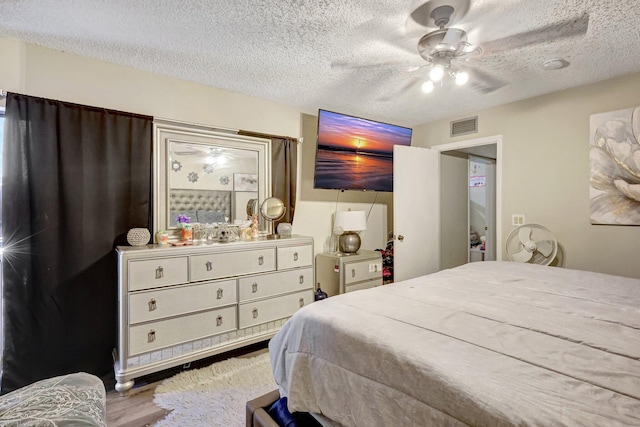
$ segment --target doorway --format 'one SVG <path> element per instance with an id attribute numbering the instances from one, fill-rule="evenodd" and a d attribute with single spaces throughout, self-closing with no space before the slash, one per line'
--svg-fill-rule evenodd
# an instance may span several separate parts
<path id="1" fill-rule="evenodd" d="M 460 243 L 462 250 L 458 265 L 466 263 L 469 255 L 468 202 L 468 160 L 464 157 L 462 171 L 454 180 L 442 179 L 441 168 L 448 158 L 456 158 L 442 153 L 467 150 L 495 149 L 496 189 L 495 205 L 496 219 L 502 218 L 502 135 L 494 136 L 433 146 L 429 148 L 395 145 L 394 153 L 394 280 L 400 281 L 435 272 L 450 267 L 443 261 L 448 255 L 445 245 L 455 241 Z M 502 259 L 502 234 L 500 220 L 495 220 L 495 241 L 496 259 Z M 440 209 L 449 202 L 443 199 L 443 194 L 461 195 L 462 208 Z M 455 181 L 460 191 L 447 192 L 444 187 Z M 452 220 L 456 227 L 449 227 Z M 484 155 L 476 151 L 476 155 Z"/>
<path id="2" fill-rule="evenodd" d="M 493 136 L 431 147 L 440 152 L 440 180 L 441 184 L 440 195 L 441 199 L 440 248 L 441 260 L 440 269 L 450 268 L 473 261 L 502 259 L 501 237 L 501 225 L 498 220 L 501 216 L 502 136 Z M 484 250 L 481 244 L 471 248 L 472 238 L 469 228 L 475 228 L 477 241 L 484 240 Z M 476 173 L 472 172 L 475 165 Z"/>
<path id="3" fill-rule="evenodd" d="M 469 261 L 496 261 L 495 216 L 495 158 L 491 158 L 469 155 L 468 159 L 469 171 L 469 195 L 468 212 L 470 237 L 469 248 Z"/>

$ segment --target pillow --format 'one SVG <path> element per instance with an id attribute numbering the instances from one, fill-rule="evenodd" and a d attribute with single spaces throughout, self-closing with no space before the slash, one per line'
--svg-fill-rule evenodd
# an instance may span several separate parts
<path id="1" fill-rule="evenodd" d="M 225 223 L 226 221 L 224 212 L 217 211 L 213 211 L 197 210 L 197 221 L 200 223 Z"/>
<path id="2" fill-rule="evenodd" d="M 196 215 L 196 211 L 194 210 L 180 211 L 182 210 L 171 210 L 170 212 L 169 225 L 170 227 L 174 227 L 178 226 L 177 218 L 179 214 L 185 215 L 190 218 L 190 223 L 193 223 L 198 222 Z"/>

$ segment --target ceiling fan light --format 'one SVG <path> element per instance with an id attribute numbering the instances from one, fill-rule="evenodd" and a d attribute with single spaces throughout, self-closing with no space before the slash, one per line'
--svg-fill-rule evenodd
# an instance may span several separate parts
<path id="1" fill-rule="evenodd" d="M 434 85 L 433 81 L 429 80 L 423 83 L 421 88 L 424 93 L 431 93 L 434 89 Z"/>
<path id="2" fill-rule="evenodd" d="M 467 72 L 461 71 L 463 72 L 458 72 L 455 77 L 455 81 L 458 86 L 461 86 L 467 83 L 469 79 L 469 75 Z"/>
<path id="3" fill-rule="evenodd" d="M 431 81 L 436 82 L 441 80 L 444 74 L 444 68 L 440 65 L 434 65 L 431 70 L 429 74 L 429 79 L 430 77 Z"/>

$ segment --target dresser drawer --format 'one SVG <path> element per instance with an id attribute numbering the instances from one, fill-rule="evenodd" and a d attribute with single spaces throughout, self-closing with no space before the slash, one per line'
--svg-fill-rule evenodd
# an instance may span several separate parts
<path id="1" fill-rule="evenodd" d="M 153 288 L 170 285 L 185 283 L 189 282 L 188 273 L 188 257 L 169 257 L 146 260 L 133 260 L 128 262 L 129 279 L 128 284 L 129 291 Z"/>
<path id="2" fill-rule="evenodd" d="M 276 269 L 275 256 L 275 248 L 268 248 L 255 250 L 205 254 L 201 255 L 194 255 L 190 257 L 191 275 L 191 280 L 196 281 L 207 280 L 226 277 L 272 271 Z"/>
<path id="3" fill-rule="evenodd" d="M 303 306 L 309 304 L 314 301 L 312 289 L 295 293 L 258 301 L 243 303 L 239 304 L 239 328 L 244 328 L 288 317 L 292 315 Z"/>
<path id="4" fill-rule="evenodd" d="M 278 247 L 277 252 L 278 270 L 300 267 L 312 266 L 313 260 L 313 252 L 312 245 L 305 245 L 301 246 L 283 247 Z"/>
<path id="5" fill-rule="evenodd" d="M 344 283 L 348 284 L 376 278 L 382 278 L 382 261 L 380 257 L 376 259 L 371 259 L 357 262 L 345 263 L 344 266 Z"/>
<path id="6" fill-rule="evenodd" d="M 129 324 L 134 324 L 208 309 L 236 303 L 237 295 L 236 280 L 221 281 L 182 286 L 177 286 L 155 290 L 133 293 L 129 295 Z"/>
<path id="7" fill-rule="evenodd" d="M 134 355 L 155 350 L 198 339 L 234 330 L 237 328 L 236 315 L 236 306 L 232 306 L 209 311 L 197 313 L 181 317 L 169 319 L 133 326 L 129 329 L 129 355 Z"/>
<path id="8" fill-rule="evenodd" d="M 239 293 L 239 302 L 267 297 L 293 291 L 312 288 L 314 286 L 313 281 L 313 268 L 305 268 L 280 272 L 240 278 L 238 287 Z"/>
<path id="9" fill-rule="evenodd" d="M 345 291 L 346 292 L 350 292 L 358 290 L 366 289 L 382 285 L 383 281 L 381 276 L 380 278 L 369 280 L 364 282 L 356 283 L 346 286 Z"/>

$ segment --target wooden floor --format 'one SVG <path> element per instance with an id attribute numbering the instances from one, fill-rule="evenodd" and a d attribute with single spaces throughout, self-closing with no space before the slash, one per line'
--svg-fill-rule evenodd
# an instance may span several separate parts
<path id="1" fill-rule="evenodd" d="M 140 427 L 153 426 L 156 422 L 161 420 L 170 412 L 157 406 L 153 402 L 153 397 L 156 386 L 166 379 L 186 369 L 182 367 L 178 367 L 137 379 L 134 388 L 128 392 L 126 396 L 121 396 L 114 388 L 115 382 L 106 381 L 107 393 L 107 427 Z M 231 357 L 253 357 L 268 351 L 264 342 L 237 350 L 192 363 L 188 369 L 197 369 Z"/>
<path id="2" fill-rule="evenodd" d="M 157 406 L 153 402 L 153 398 L 155 387 L 161 382 L 157 382 L 132 389 L 127 396 L 122 396 L 114 390 L 107 392 L 107 427 L 135 427 L 152 426 L 158 421 L 162 420 L 170 411 L 165 410 Z"/>

